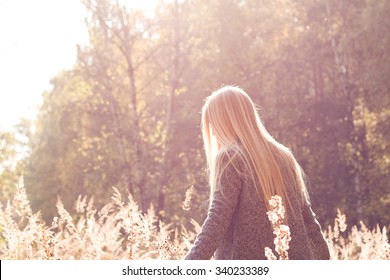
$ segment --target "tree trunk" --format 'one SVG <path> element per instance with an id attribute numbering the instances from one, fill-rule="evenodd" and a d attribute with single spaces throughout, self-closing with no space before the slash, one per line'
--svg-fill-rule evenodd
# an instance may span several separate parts
<path id="1" fill-rule="evenodd" d="M 358 140 L 357 130 L 355 126 L 353 112 L 355 108 L 355 103 L 353 87 L 349 81 L 347 64 L 341 61 L 339 50 L 337 48 L 336 41 L 330 30 L 329 31 L 331 40 L 331 44 L 334 56 L 335 64 L 337 71 L 342 92 L 345 98 L 346 105 L 347 111 L 347 123 L 349 134 L 349 141 L 352 147 L 350 163 L 352 168 L 351 173 L 352 177 L 352 181 L 354 188 L 355 194 L 357 219 L 360 221 L 363 219 L 363 208 L 361 187 L 360 172 L 360 163 L 358 153 L 359 153 Z M 326 1 L 326 10 L 329 20 L 331 17 L 331 13 L 329 3 L 330 2 Z M 342 57 L 346 58 L 344 51 Z"/>
<path id="2" fill-rule="evenodd" d="M 178 1 L 176 0 L 174 3 L 174 8 L 173 15 L 174 19 L 173 36 L 173 45 L 174 53 L 173 62 L 169 77 L 170 89 L 168 97 L 167 113 L 165 122 L 166 132 L 166 136 L 164 144 L 163 142 L 162 153 L 163 153 L 162 157 L 161 172 L 160 170 L 161 177 L 160 181 L 162 186 L 159 190 L 158 200 L 157 205 L 157 212 L 160 213 L 164 210 L 165 206 L 165 197 L 164 190 L 166 189 L 168 182 L 169 164 L 168 160 L 172 138 L 173 133 L 172 118 L 174 105 L 175 95 L 177 89 L 179 84 L 180 76 L 180 57 L 181 53 L 180 46 L 180 25 L 179 20 Z"/>

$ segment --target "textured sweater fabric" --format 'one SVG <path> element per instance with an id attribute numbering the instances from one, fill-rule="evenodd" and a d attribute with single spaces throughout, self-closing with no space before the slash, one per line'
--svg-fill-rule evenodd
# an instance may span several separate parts
<path id="1" fill-rule="evenodd" d="M 266 214 L 267 210 L 263 202 L 259 199 L 253 182 L 243 175 L 243 165 L 238 158 L 233 164 L 229 164 L 222 174 L 220 184 L 215 193 L 205 221 L 192 247 L 184 258 L 188 260 L 196 259 L 201 260 L 209 259 L 214 255 L 216 260 L 261 259 L 266 259 L 265 252 L 265 247 L 271 248 L 275 254 L 273 227 Z M 288 216 L 288 223 L 291 238 L 288 253 L 291 260 L 321 259 L 330 259 L 328 246 L 321 232 L 321 228 L 309 203 L 302 203 L 298 195 L 288 182 L 287 190 L 293 209 L 293 214 L 286 209 Z"/>

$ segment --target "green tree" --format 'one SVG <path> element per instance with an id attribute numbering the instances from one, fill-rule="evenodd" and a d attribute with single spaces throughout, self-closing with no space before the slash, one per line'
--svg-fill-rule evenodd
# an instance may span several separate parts
<path id="1" fill-rule="evenodd" d="M 309 177 L 309 189 L 315 209 L 322 223 L 332 223 L 337 208 L 342 208 L 353 224 L 362 218 L 371 225 L 379 222 L 388 224 L 389 190 L 389 121 L 389 66 L 388 60 L 389 46 L 387 13 L 390 8 L 388 2 L 384 1 L 288 0 L 266 1 L 244 0 L 215 0 L 159 1 L 153 16 L 122 1 L 100 0 L 83 0 L 87 13 L 86 23 L 90 37 L 89 44 L 79 47 L 77 61 L 71 71 L 59 73 L 52 81 L 53 87 L 45 96 L 36 125 L 36 133 L 31 138 L 32 152 L 26 174 L 26 185 L 33 198 L 33 206 L 53 214 L 57 194 L 62 196 L 68 209 L 79 194 L 94 195 L 98 204 L 107 201 L 108 189 L 114 186 L 132 193 L 144 212 L 150 204 L 154 204 L 161 218 L 181 224 L 193 218 L 200 222 L 204 218 L 208 189 L 200 129 L 200 110 L 204 97 L 223 84 L 234 84 L 244 87 L 259 106 L 266 126 L 276 139 L 291 148 Z M 191 212 L 183 212 L 181 206 L 187 189 L 194 185 Z"/>
<path id="2" fill-rule="evenodd" d="M 31 124 L 29 120 L 23 119 L 9 131 L 0 131 L 0 187 L 1 191 L 0 196 L 0 202 L 3 204 L 15 194 L 16 188 L 19 178 L 21 178 L 24 172 L 26 161 L 29 155 L 30 151 L 28 148 L 28 140 L 31 135 Z"/>

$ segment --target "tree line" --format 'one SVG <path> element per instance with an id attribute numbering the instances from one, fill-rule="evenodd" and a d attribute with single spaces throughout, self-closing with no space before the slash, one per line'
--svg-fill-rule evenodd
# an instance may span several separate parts
<path id="1" fill-rule="evenodd" d="M 79 194 L 93 196 L 98 206 L 109 201 L 113 186 L 124 192 L 129 191 L 145 212 L 152 204 L 162 220 L 175 223 L 188 223 L 192 217 L 200 223 L 206 212 L 208 193 L 207 177 L 200 128 L 200 111 L 204 98 L 221 85 L 238 85 L 248 92 L 257 104 L 266 127 L 277 140 L 291 148 L 306 173 L 313 207 L 323 224 L 331 223 L 340 207 L 352 223 L 362 220 L 368 225 L 389 225 L 390 201 L 390 148 L 389 56 L 390 52 L 389 29 L 390 2 L 383 0 L 340 1 L 336 0 L 187 0 L 157 1 L 153 14 L 118 0 L 82 0 L 86 10 L 86 24 L 89 34 L 89 44 L 78 46 L 78 56 L 73 68 L 59 73 L 51 82 L 53 88 L 43 94 L 43 103 L 36 119 L 18 130 L 28 138 L 29 152 L 13 173 L 2 167 L 3 201 L 12 190 L 11 183 L 23 171 L 27 191 L 34 208 L 41 209 L 45 219 L 55 216 L 55 203 L 59 195 L 67 208 L 71 208 Z M 12 135 L 1 134 L 0 148 L 5 155 L 12 155 Z M 190 211 L 183 210 L 182 204 L 191 187 Z M 0 162 L 4 167 L 7 161 L 2 155 Z"/>

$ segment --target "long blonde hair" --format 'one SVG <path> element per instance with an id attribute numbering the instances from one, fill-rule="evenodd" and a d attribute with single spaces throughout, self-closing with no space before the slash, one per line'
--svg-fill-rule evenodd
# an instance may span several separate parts
<path id="1" fill-rule="evenodd" d="M 202 111 L 202 131 L 209 172 L 210 196 L 211 201 L 220 181 L 221 175 L 227 166 L 220 163 L 221 155 L 226 154 L 232 164 L 234 156 L 240 156 L 254 183 L 258 196 L 263 199 L 268 210 L 270 197 L 277 194 L 291 207 L 290 199 L 286 192 L 287 182 L 292 182 L 292 186 L 302 199 L 308 199 L 303 172 L 289 149 L 275 140 L 264 127 L 254 104 L 248 95 L 240 88 L 233 86 L 225 86 L 214 92 L 206 99 Z"/>

